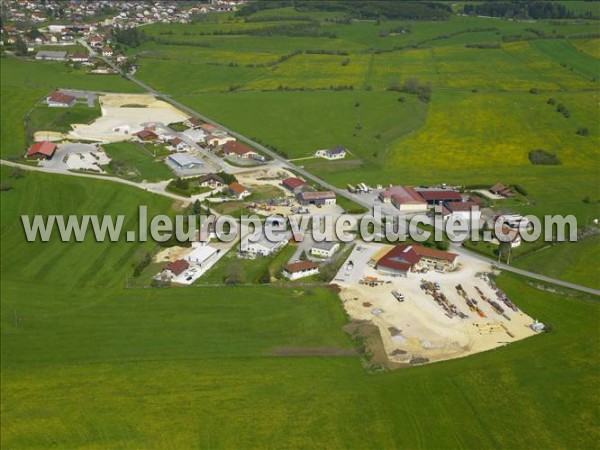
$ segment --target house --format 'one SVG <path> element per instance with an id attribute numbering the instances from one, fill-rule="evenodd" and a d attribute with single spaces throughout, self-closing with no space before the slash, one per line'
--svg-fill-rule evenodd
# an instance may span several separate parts
<path id="1" fill-rule="evenodd" d="M 391 203 L 402 212 L 425 212 L 427 209 L 427 203 L 412 187 L 398 186 L 392 186 L 380 192 L 379 197 L 382 202 L 387 203 Z"/>
<path id="2" fill-rule="evenodd" d="M 169 146 L 172 151 L 182 152 L 188 150 L 190 147 L 187 143 L 183 141 L 179 138 L 175 137 L 175 138 L 169 140 Z"/>
<path id="3" fill-rule="evenodd" d="M 458 259 L 458 255 L 453 253 L 443 251 L 421 246 L 417 244 L 405 244 L 395 246 L 376 262 L 376 269 L 381 272 L 390 274 L 406 276 L 408 272 L 424 268 L 446 271 L 456 268 Z"/>
<path id="4" fill-rule="evenodd" d="M 144 129 L 136 133 L 134 133 L 134 136 L 138 137 L 138 139 L 145 142 L 150 141 L 155 141 L 158 139 L 158 135 L 153 131 L 148 129 Z"/>
<path id="5" fill-rule="evenodd" d="M 99 35 L 93 35 L 95 36 L 91 36 L 89 40 L 91 46 L 94 47 L 100 47 L 103 45 L 103 41 L 104 41 L 103 37 Z"/>
<path id="6" fill-rule="evenodd" d="M 347 152 L 346 148 L 340 145 L 334 147 L 320 150 L 316 151 L 315 156 L 331 160 L 342 159 L 346 156 Z"/>
<path id="7" fill-rule="evenodd" d="M 185 256 L 185 260 L 200 267 L 200 268 L 204 268 L 215 261 L 216 257 L 220 252 L 220 251 L 208 245 L 202 245 L 194 248 L 189 254 Z"/>
<path id="8" fill-rule="evenodd" d="M 244 144 L 236 141 L 228 141 L 223 146 L 222 151 L 225 156 L 235 156 L 246 159 L 252 157 L 259 155 L 250 148 Z"/>
<path id="9" fill-rule="evenodd" d="M 461 202 L 462 198 L 461 194 L 457 191 L 452 189 L 415 189 L 416 192 L 426 201 L 428 205 L 434 205 L 446 202 Z"/>
<path id="10" fill-rule="evenodd" d="M 224 132 L 216 131 L 206 136 L 204 140 L 206 144 L 212 147 L 219 147 L 228 143 L 229 142 L 234 142 L 236 139 Z"/>
<path id="11" fill-rule="evenodd" d="M 295 194 L 299 192 L 306 184 L 306 182 L 305 181 L 298 178 L 292 177 L 283 180 L 281 183 L 282 186 Z"/>
<path id="12" fill-rule="evenodd" d="M 339 249 L 340 245 L 338 242 L 325 241 L 321 242 L 316 242 L 310 249 L 310 253 L 311 255 L 323 258 L 331 258 Z"/>
<path id="13" fill-rule="evenodd" d="M 465 202 L 446 202 L 442 205 L 451 213 L 449 219 L 455 219 L 460 218 L 468 222 L 478 225 L 480 221 L 481 217 L 481 212 L 478 204 L 474 202 L 467 201 Z"/>
<path id="14" fill-rule="evenodd" d="M 65 61 L 67 58 L 67 51 L 39 51 L 35 57 L 36 60 L 57 61 Z"/>
<path id="15" fill-rule="evenodd" d="M 502 184 L 498 183 L 493 186 L 488 190 L 493 194 L 504 197 L 514 197 L 515 194 L 507 187 Z"/>
<path id="16" fill-rule="evenodd" d="M 282 248 L 289 243 L 292 236 L 291 232 L 284 232 L 276 234 L 274 240 L 267 239 L 267 237 L 261 230 L 252 235 L 242 239 L 240 243 L 240 251 L 260 256 L 268 256 L 278 252 Z"/>
<path id="17" fill-rule="evenodd" d="M 186 127 L 194 128 L 199 127 L 203 122 L 199 119 L 195 117 L 191 117 L 184 121 L 184 125 L 188 126 Z"/>
<path id="18" fill-rule="evenodd" d="M 106 46 L 102 48 L 102 55 L 105 57 L 112 57 L 113 55 L 113 51 L 110 47 Z"/>
<path id="19" fill-rule="evenodd" d="M 197 158 L 193 156 L 186 153 L 175 153 L 168 156 L 166 162 L 173 168 L 178 171 L 197 171 L 202 167 L 202 162 Z"/>
<path id="20" fill-rule="evenodd" d="M 299 192 L 296 196 L 297 200 L 303 205 L 331 205 L 336 204 L 336 196 L 334 192 L 330 191 L 324 191 L 320 192 Z"/>
<path id="21" fill-rule="evenodd" d="M 283 276 L 291 280 L 293 280 L 318 274 L 319 270 L 318 266 L 312 261 L 300 261 L 294 263 L 286 264 L 284 267 L 282 272 Z"/>
<path id="22" fill-rule="evenodd" d="M 234 196 L 239 200 L 241 200 L 251 195 L 251 192 L 246 188 L 239 183 L 237 182 L 233 182 L 228 185 L 228 190 L 230 194 Z"/>
<path id="23" fill-rule="evenodd" d="M 189 265 L 188 261 L 182 259 L 171 262 L 162 268 L 161 278 L 166 279 L 172 279 L 178 276 L 188 269 Z"/>
<path id="24" fill-rule="evenodd" d="M 89 58 L 86 54 L 80 53 L 75 53 L 69 57 L 70 61 L 75 62 L 86 62 L 90 59 Z"/>
<path id="25" fill-rule="evenodd" d="M 74 105 L 77 99 L 73 96 L 59 91 L 56 91 L 46 98 L 46 102 L 48 106 L 53 107 L 70 107 Z"/>
<path id="26" fill-rule="evenodd" d="M 215 125 L 206 123 L 202 123 L 202 122 L 198 120 L 199 124 L 199 128 L 206 132 L 207 134 L 211 134 L 216 132 L 219 130 L 218 129 Z"/>
<path id="27" fill-rule="evenodd" d="M 36 143 L 29 147 L 26 156 L 27 159 L 38 160 L 47 159 L 51 159 L 55 153 L 57 148 L 56 144 L 48 141 L 42 141 Z"/>
<path id="28" fill-rule="evenodd" d="M 225 184 L 223 179 L 218 175 L 213 173 L 209 173 L 198 178 L 199 186 L 203 187 L 218 188 L 223 187 Z"/>

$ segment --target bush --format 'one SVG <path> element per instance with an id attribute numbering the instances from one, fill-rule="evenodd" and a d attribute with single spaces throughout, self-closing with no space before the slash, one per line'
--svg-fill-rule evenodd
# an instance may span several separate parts
<path id="1" fill-rule="evenodd" d="M 537 149 L 529 152 L 528 157 L 531 163 L 535 165 L 559 165 L 562 163 L 557 156 L 542 149 Z"/>
<path id="2" fill-rule="evenodd" d="M 523 187 L 518 184 L 511 185 L 513 186 L 511 187 L 516 191 L 523 196 L 527 196 L 528 194 L 528 193 Z"/>
<path id="3" fill-rule="evenodd" d="M 589 131 L 587 127 L 581 127 L 576 131 L 576 135 L 577 134 L 581 136 L 587 136 L 589 135 Z"/>
<path id="4" fill-rule="evenodd" d="M 555 99 L 554 98 L 550 98 L 547 100 L 547 104 L 552 105 L 556 104 L 555 103 Z"/>
<path id="5" fill-rule="evenodd" d="M 536 88 L 534 87 L 532 88 L 528 91 L 532 94 L 538 94 L 539 92 L 540 91 Z"/>

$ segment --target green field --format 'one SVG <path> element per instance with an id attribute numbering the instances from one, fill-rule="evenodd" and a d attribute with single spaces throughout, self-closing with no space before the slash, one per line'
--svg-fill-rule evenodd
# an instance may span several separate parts
<path id="1" fill-rule="evenodd" d="M 118 170 L 113 170 L 117 176 L 134 181 L 141 181 L 145 180 L 150 182 L 170 179 L 175 177 L 173 173 L 165 163 L 154 155 L 154 148 L 152 144 L 143 145 L 136 142 L 125 141 L 116 143 L 104 145 L 103 147 L 107 154 L 115 161 L 124 165 Z M 157 155 L 160 149 L 157 149 Z"/>
<path id="2" fill-rule="evenodd" d="M 567 243 L 557 244 L 529 255 L 513 260 L 513 265 L 534 272 L 543 274 L 590 287 L 600 290 L 600 264 L 598 260 L 598 254 L 600 250 L 600 237 L 584 238 L 576 243 Z"/>
<path id="3" fill-rule="evenodd" d="M 166 211 L 170 202 L 137 190 L 105 182 L 31 173 L 13 182 L 14 190 L 3 193 L 1 268 L 2 446 L 7 448 L 58 447 L 218 447 L 407 448 L 488 447 L 523 448 L 534 442 L 542 448 L 592 448 L 598 440 L 598 402 L 592 393 L 599 382 L 596 361 L 599 349 L 596 326 L 600 317 L 598 303 L 537 291 L 512 276 L 501 276 L 499 284 L 527 313 L 553 326 L 553 332 L 471 357 L 392 373 L 367 373 L 356 356 L 271 356 L 275 349 L 329 348 L 333 354 L 353 346 L 341 329 L 346 320 L 337 296 L 325 289 L 288 289 L 273 287 L 158 289 L 123 289 L 131 257 L 141 249 L 135 244 L 59 243 L 25 243 L 20 230 L 19 214 L 101 212 L 131 214 L 138 202 Z"/>

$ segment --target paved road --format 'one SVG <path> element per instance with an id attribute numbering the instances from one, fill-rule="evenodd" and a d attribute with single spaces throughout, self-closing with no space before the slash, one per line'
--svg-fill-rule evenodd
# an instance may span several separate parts
<path id="1" fill-rule="evenodd" d="M 600 290 L 595 289 L 564 281 L 521 269 L 502 263 L 498 264 L 498 262 L 490 258 L 488 258 L 482 255 L 459 246 L 452 246 L 452 250 L 459 253 L 466 254 L 481 261 L 489 263 L 495 267 L 533 279 L 540 281 L 549 283 L 567 288 L 594 295 L 600 296 Z"/>
<path id="2" fill-rule="evenodd" d="M 60 169 L 27 165 L 5 160 L 0 160 L 0 165 L 12 167 L 17 167 L 24 170 L 36 171 L 71 176 L 87 178 L 91 178 L 104 181 L 109 181 L 123 184 L 166 197 L 186 202 L 194 201 L 193 199 L 168 192 L 165 189 L 169 180 L 156 183 L 146 183 L 148 182 L 139 183 L 111 176 L 91 174 L 78 172 L 74 172 Z"/>

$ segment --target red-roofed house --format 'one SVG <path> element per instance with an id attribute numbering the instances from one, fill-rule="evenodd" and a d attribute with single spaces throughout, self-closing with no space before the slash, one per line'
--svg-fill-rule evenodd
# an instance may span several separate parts
<path id="1" fill-rule="evenodd" d="M 306 185 L 305 181 L 298 178 L 292 177 L 285 179 L 281 182 L 282 186 L 294 193 L 297 193 L 302 187 Z"/>
<path id="2" fill-rule="evenodd" d="M 427 210 L 427 203 L 420 194 L 410 187 L 400 186 L 393 186 L 386 189 L 379 194 L 379 197 L 382 202 L 390 202 L 402 212 L 423 212 Z"/>
<path id="3" fill-rule="evenodd" d="M 136 136 L 142 141 L 153 141 L 158 139 L 158 135 L 154 132 L 150 130 L 146 129 L 145 129 L 133 134 Z"/>
<path id="4" fill-rule="evenodd" d="M 76 102 L 76 98 L 74 96 L 66 94 L 60 91 L 56 91 L 46 98 L 46 102 L 48 106 L 53 107 L 71 107 Z"/>
<path id="5" fill-rule="evenodd" d="M 162 272 L 163 278 L 171 279 L 176 277 L 188 269 L 189 265 L 188 261 L 182 260 L 181 259 L 172 262 L 167 265 L 163 267 Z"/>
<path id="6" fill-rule="evenodd" d="M 295 280 L 301 278 L 318 274 L 319 270 L 318 266 L 314 262 L 310 261 L 298 261 L 300 262 L 291 263 L 284 266 L 282 273 L 285 277 L 291 280 Z"/>
<path id="7" fill-rule="evenodd" d="M 239 183 L 237 182 L 232 182 L 232 183 L 228 185 L 228 191 L 234 196 L 241 200 L 251 195 L 250 191 Z"/>
<path id="8" fill-rule="evenodd" d="M 44 159 L 51 159 L 55 152 L 57 147 L 54 143 L 47 141 L 42 141 L 34 144 L 29 148 L 26 155 L 27 159 L 39 160 Z"/>
<path id="9" fill-rule="evenodd" d="M 240 158 L 250 158 L 259 155 L 250 148 L 244 144 L 236 141 L 231 141 L 226 143 L 225 143 L 222 149 L 224 156 L 236 156 Z"/>
<path id="10" fill-rule="evenodd" d="M 407 273 L 420 268 L 427 268 L 447 271 L 455 268 L 458 260 L 458 255 L 453 253 L 438 250 L 414 244 L 402 244 L 394 247 L 387 253 L 377 261 L 376 268 L 379 271 L 402 275 L 406 276 Z"/>

